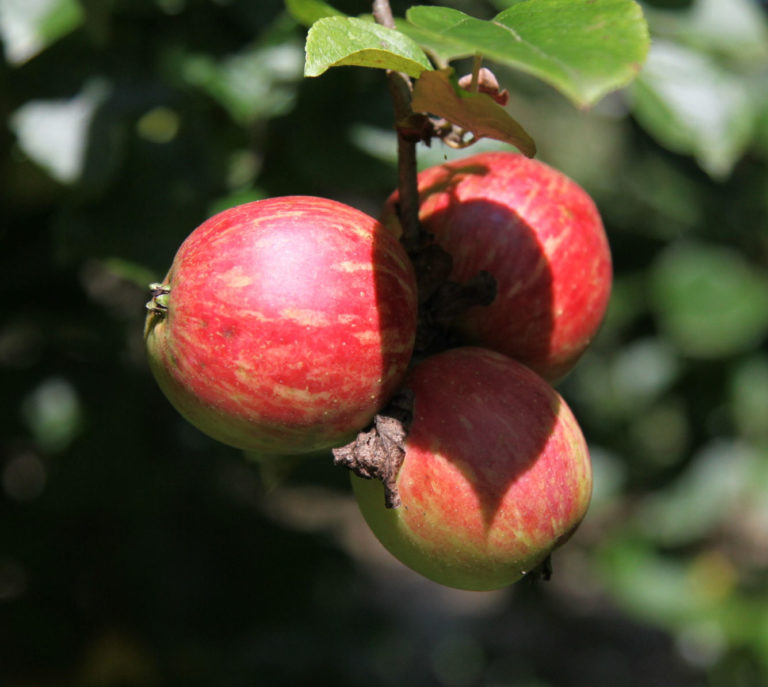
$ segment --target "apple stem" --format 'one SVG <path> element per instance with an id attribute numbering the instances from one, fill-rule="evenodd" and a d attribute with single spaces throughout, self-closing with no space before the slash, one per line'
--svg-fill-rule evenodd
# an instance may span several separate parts
<path id="1" fill-rule="evenodd" d="M 398 214 L 403 231 L 402 242 L 409 253 L 420 244 L 419 201 L 417 175 L 416 141 L 410 132 L 412 128 L 406 124 L 413 121 L 414 115 L 411 105 L 412 95 L 412 84 L 410 78 L 404 73 L 388 70 L 387 75 L 389 89 L 393 101 L 394 115 L 398 139 L 398 185 L 399 195 Z M 373 15 L 377 23 L 390 28 L 396 28 L 389 0 L 373 0 Z"/>
<path id="2" fill-rule="evenodd" d="M 536 580 L 549 581 L 552 579 L 553 571 L 552 558 L 550 554 L 537 566 L 526 575 L 531 578 Z"/>
<path id="3" fill-rule="evenodd" d="M 147 302 L 145 307 L 152 312 L 164 316 L 168 310 L 168 295 L 170 294 L 171 290 L 170 286 L 162 283 L 153 283 L 149 285 L 150 290 L 151 300 Z"/>

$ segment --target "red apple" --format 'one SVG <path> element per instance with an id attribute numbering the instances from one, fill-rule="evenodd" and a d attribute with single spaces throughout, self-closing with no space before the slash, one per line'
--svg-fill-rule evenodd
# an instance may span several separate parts
<path id="1" fill-rule="evenodd" d="M 295 196 L 257 201 L 229 209 L 205 221 L 183 242 L 162 285 L 155 285 L 146 325 L 145 338 L 150 366 L 162 390 L 180 413 L 199 429 L 222 442 L 259 454 L 303 454 L 342 443 L 364 426 L 400 385 L 411 357 L 416 323 L 416 287 L 412 266 L 397 240 L 372 217 L 345 204 L 322 198 Z"/>
<path id="2" fill-rule="evenodd" d="M 545 164 L 514 153 L 487 152 L 433 167 L 419 174 L 420 218 L 424 227 L 453 258 L 452 280 L 464 283 L 482 270 L 488 271 L 497 281 L 497 297 L 489 306 L 474 306 L 458 323 L 466 342 L 491 348 L 525 363 L 551 382 L 559 380 L 571 369 L 597 332 L 609 300 L 612 276 L 609 246 L 598 211 L 588 194 L 572 180 Z M 385 224 L 396 226 L 395 205 L 398 197 L 395 193 L 388 201 L 382 218 Z"/>
<path id="3" fill-rule="evenodd" d="M 470 347 L 453 349 L 428 358 L 413 369 L 405 385 L 414 393 L 413 421 L 405 442 L 405 455 L 395 483 L 402 505 L 386 509 L 382 483 L 352 475 L 353 486 L 363 517 L 383 545 L 403 563 L 430 579 L 451 587 L 472 590 L 490 590 L 509 585 L 533 569 L 570 536 L 585 515 L 591 496 L 592 472 L 586 443 L 577 421 L 559 394 L 545 381 L 521 363 L 495 352 Z"/>

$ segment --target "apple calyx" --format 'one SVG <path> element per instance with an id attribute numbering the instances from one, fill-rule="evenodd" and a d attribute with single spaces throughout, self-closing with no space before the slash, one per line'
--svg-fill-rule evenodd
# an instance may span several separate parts
<path id="1" fill-rule="evenodd" d="M 385 504 L 386 508 L 397 508 L 402 504 L 397 485 L 397 477 L 405 456 L 405 442 L 413 417 L 413 393 L 407 389 L 401 389 L 380 412 L 375 415 L 368 430 L 361 431 L 353 441 L 341 447 L 332 449 L 334 465 L 344 467 L 363 479 L 375 479 L 380 481 L 384 486 Z"/>
<path id="2" fill-rule="evenodd" d="M 168 308 L 168 299 L 171 289 L 169 285 L 161 283 L 151 283 L 149 286 L 151 298 L 145 305 L 146 309 L 163 317 L 167 314 Z"/>

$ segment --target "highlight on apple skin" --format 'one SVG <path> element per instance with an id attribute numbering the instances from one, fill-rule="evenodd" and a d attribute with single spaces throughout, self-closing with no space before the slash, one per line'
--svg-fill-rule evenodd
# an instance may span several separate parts
<path id="1" fill-rule="evenodd" d="M 610 249 L 599 213 L 589 195 L 571 179 L 544 163 L 513 152 L 485 152 L 429 168 L 418 175 L 421 224 L 453 258 L 452 279 L 463 284 L 484 269 L 497 280 L 497 296 L 490 305 L 473 307 L 457 323 L 466 344 L 481 345 L 522 361 L 550 382 L 557 382 L 570 371 L 597 332 L 605 314 L 611 290 L 612 272 Z M 399 229 L 396 212 L 397 192 L 386 203 L 381 220 L 398 235 Z"/>
<path id="2" fill-rule="evenodd" d="M 414 394 L 413 421 L 405 442 L 405 455 L 396 482 L 402 504 L 396 508 L 385 508 L 383 487 L 379 481 L 352 476 L 353 487 L 362 515 L 378 539 L 400 561 L 422 575 L 443 585 L 470 590 L 492 590 L 512 584 L 545 560 L 552 551 L 570 537 L 584 517 L 591 499 L 592 473 L 587 446 L 580 427 L 563 399 L 549 384 L 525 366 L 501 354 L 474 347 L 452 349 L 428 358 L 413 369 L 405 384 Z"/>
<path id="3" fill-rule="evenodd" d="M 150 367 L 163 392 L 182 415 L 201 430 L 221 442 L 258 454 L 303 454 L 341 444 L 362 428 L 401 384 L 412 355 L 417 315 L 416 286 L 412 265 L 398 241 L 380 223 L 363 212 L 333 200 L 304 196 L 287 196 L 246 203 L 213 216 L 193 231 L 182 244 L 164 281 L 154 287 L 145 326 L 145 341 Z"/>

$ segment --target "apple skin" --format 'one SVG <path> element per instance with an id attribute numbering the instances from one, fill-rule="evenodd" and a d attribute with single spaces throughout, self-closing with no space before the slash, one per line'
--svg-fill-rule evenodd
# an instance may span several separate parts
<path id="1" fill-rule="evenodd" d="M 305 454 L 344 443 L 366 424 L 402 383 L 412 354 L 417 312 L 415 276 L 410 261 L 398 241 L 377 220 L 358 210 L 334 200 L 303 196 L 287 196 L 248 203 L 217 214 L 195 229 L 183 242 L 163 283 L 171 292 L 160 301 L 168 310 L 153 310 L 151 301 L 144 331 L 149 365 L 166 397 L 186 419 L 216 440 L 258 455 Z"/>
<path id="2" fill-rule="evenodd" d="M 466 590 L 491 590 L 510 585 L 535 567 L 570 536 L 582 520 L 590 502 L 592 486 L 591 464 L 584 436 L 570 409 L 553 387 L 521 363 L 486 349 L 465 346 L 429 357 L 413 369 L 405 385 L 414 392 L 414 416 L 405 444 L 405 456 L 396 481 L 402 504 L 396 508 L 385 508 L 382 483 L 352 475 L 353 488 L 363 517 L 381 543 L 404 564 L 437 583 Z"/>
<path id="3" fill-rule="evenodd" d="M 603 224 L 593 201 L 579 185 L 548 165 L 512 152 L 486 152 L 429 168 L 418 175 L 421 224 L 453 258 L 452 279 L 462 284 L 482 270 L 488 271 L 497 281 L 497 297 L 489 306 L 475 306 L 457 322 L 465 343 L 491 348 L 523 362 L 551 382 L 557 382 L 570 371 L 597 332 L 606 311 L 611 289 L 612 273 L 610 250 Z M 389 198 L 381 220 L 397 233 L 396 204 L 397 192 Z"/>

